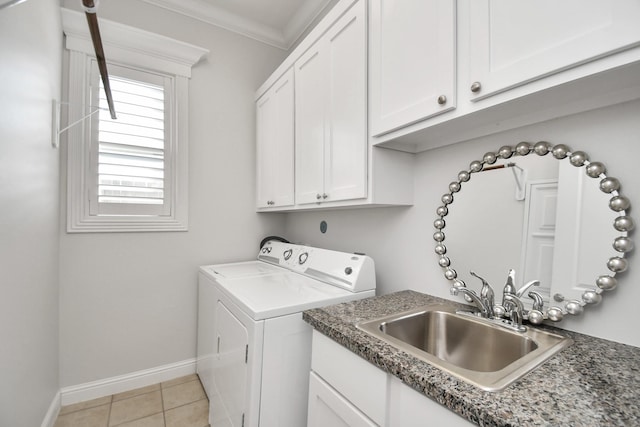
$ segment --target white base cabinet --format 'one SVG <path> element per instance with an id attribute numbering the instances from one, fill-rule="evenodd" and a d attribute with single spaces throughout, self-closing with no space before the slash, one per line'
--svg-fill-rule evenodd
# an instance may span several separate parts
<path id="1" fill-rule="evenodd" d="M 326 382 L 321 379 L 316 373 L 310 372 L 309 395 L 309 406 L 307 427 L 375 427 L 377 425 Z"/>
<path id="2" fill-rule="evenodd" d="M 439 426 L 456 427 L 468 427 L 471 423 L 454 413 L 404 384 L 397 378 L 384 372 L 320 333 L 314 330 L 313 337 L 309 395 L 308 427 L 341 426 L 359 427 L 364 426 L 409 427 Z"/>
<path id="3" fill-rule="evenodd" d="M 387 422 L 386 426 L 401 427 L 469 427 L 472 423 L 413 389 L 403 383 L 396 377 L 389 375 L 389 401 Z"/>

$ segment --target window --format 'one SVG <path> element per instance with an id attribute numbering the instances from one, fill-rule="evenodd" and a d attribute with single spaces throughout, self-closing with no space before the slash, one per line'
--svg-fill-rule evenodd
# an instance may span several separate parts
<path id="1" fill-rule="evenodd" d="M 110 82 L 117 119 L 111 119 L 92 47 L 85 18 L 82 13 L 61 9 L 69 61 L 68 74 L 68 124 L 78 121 L 79 125 L 70 128 L 67 133 L 67 232 L 175 231 L 185 231 L 188 226 L 187 216 L 188 82 L 192 67 L 207 51 L 201 48 L 105 20 L 100 21 L 102 39 L 105 49 Z"/>
<path id="2" fill-rule="evenodd" d="M 165 159 L 170 162 L 173 142 L 171 136 L 171 78 L 117 66 L 109 65 L 110 82 L 117 119 L 111 119 L 102 82 L 95 61 L 92 62 L 92 77 L 91 104 L 98 106 L 99 110 L 93 117 L 91 136 L 91 177 L 95 179 L 91 186 L 89 199 L 91 215 L 154 215 L 161 216 L 170 214 L 171 185 L 172 166 L 165 164 Z"/>

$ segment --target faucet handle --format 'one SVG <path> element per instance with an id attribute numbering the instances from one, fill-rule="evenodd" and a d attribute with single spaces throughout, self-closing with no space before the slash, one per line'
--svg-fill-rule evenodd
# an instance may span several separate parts
<path id="1" fill-rule="evenodd" d="M 486 306 L 489 318 L 493 318 L 494 314 L 495 296 L 492 288 L 486 280 L 479 276 L 473 271 L 469 271 L 471 275 L 481 280 L 482 286 L 480 293 L 480 297 L 482 302 Z"/>
<path id="2" fill-rule="evenodd" d="M 533 286 L 539 286 L 541 281 L 537 280 L 531 280 L 525 284 L 519 289 L 515 292 L 516 296 L 521 297 L 524 295 L 527 290 Z"/>
<path id="3" fill-rule="evenodd" d="M 535 291 L 530 291 L 528 294 L 529 298 L 530 298 L 534 300 L 532 308 L 533 310 L 537 310 L 541 311 L 543 307 L 544 302 L 543 298 L 541 294 Z"/>
<path id="4" fill-rule="evenodd" d="M 486 285 L 488 286 L 488 284 L 486 280 L 479 276 L 473 271 L 470 271 L 470 274 L 475 277 L 482 281 L 483 286 Z"/>
<path id="5" fill-rule="evenodd" d="M 540 324 L 544 320 L 544 316 L 542 312 L 543 305 L 544 303 L 543 298 L 539 292 L 533 291 L 528 292 L 528 296 L 534 300 L 532 308 L 528 314 L 528 319 L 530 323 L 535 324 Z"/>

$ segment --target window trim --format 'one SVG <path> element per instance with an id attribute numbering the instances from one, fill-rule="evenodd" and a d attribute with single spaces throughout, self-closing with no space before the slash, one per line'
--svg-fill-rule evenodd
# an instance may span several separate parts
<path id="1" fill-rule="evenodd" d="M 188 226 L 188 80 L 191 75 L 191 67 L 207 54 L 208 50 L 152 33 L 106 20 L 101 19 L 100 24 L 105 53 L 108 62 L 127 67 L 170 76 L 174 82 L 172 86 L 174 106 L 171 128 L 172 138 L 175 142 L 173 149 L 173 172 L 170 181 L 165 183 L 173 188 L 170 198 L 170 214 L 165 216 L 105 215 L 91 215 L 89 209 L 90 178 L 88 173 L 90 158 L 88 140 L 91 120 L 82 120 L 80 124 L 68 129 L 67 136 L 67 232 L 127 232 L 150 231 L 186 231 Z M 65 43 L 69 58 L 68 77 L 68 122 L 72 123 L 92 113 L 85 103 L 90 99 L 89 84 L 91 60 L 95 61 L 92 43 L 84 15 L 61 7 L 63 27 L 66 36 Z"/>

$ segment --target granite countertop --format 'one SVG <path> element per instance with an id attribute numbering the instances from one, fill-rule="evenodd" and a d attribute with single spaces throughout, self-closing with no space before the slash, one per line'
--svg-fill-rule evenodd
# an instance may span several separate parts
<path id="1" fill-rule="evenodd" d="M 406 384 L 474 423 L 486 426 L 640 426 L 640 348 L 554 328 L 556 333 L 570 337 L 574 342 L 533 371 L 500 392 L 486 392 L 366 334 L 355 327 L 356 323 L 408 310 L 431 303 L 459 304 L 450 301 L 413 291 L 402 291 L 396 293 L 305 311 L 302 318 L 317 330 L 381 369 L 399 378 Z"/>

